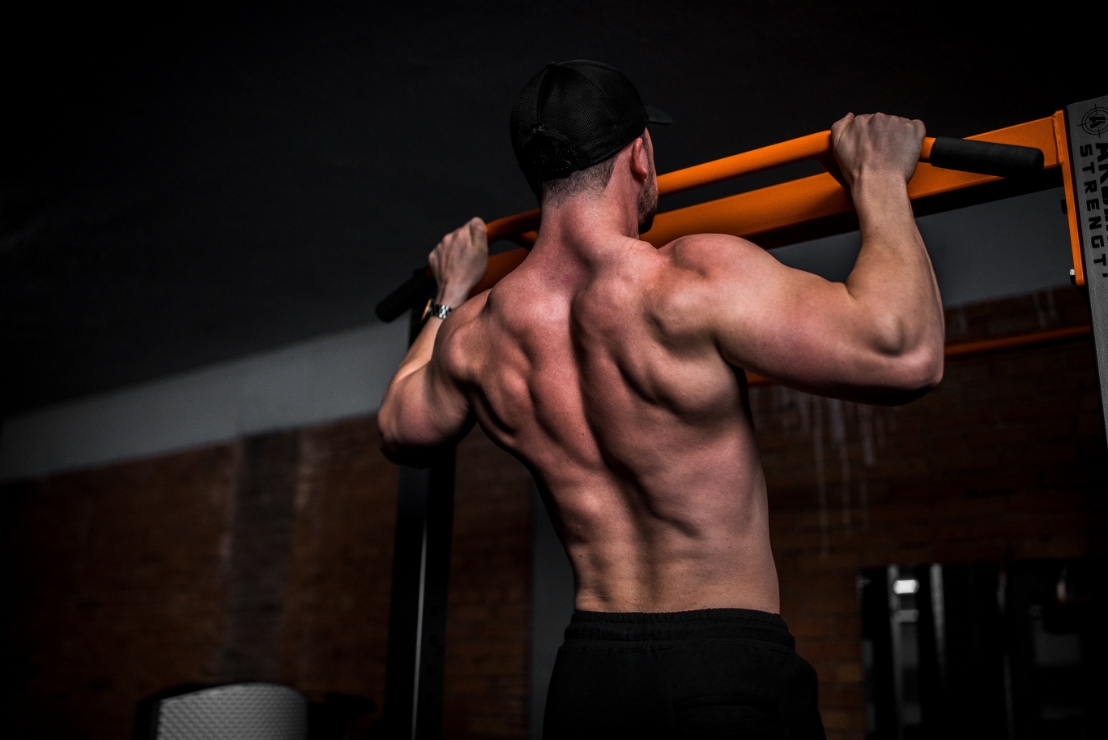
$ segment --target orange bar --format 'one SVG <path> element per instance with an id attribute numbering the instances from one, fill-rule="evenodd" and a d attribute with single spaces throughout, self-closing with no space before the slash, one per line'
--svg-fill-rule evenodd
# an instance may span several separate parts
<path id="1" fill-rule="evenodd" d="M 641 238 L 659 247 L 681 236 L 696 233 L 725 233 L 746 238 L 853 210 L 853 204 L 842 186 L 828 174 L 821 174 L 660 214 L 655 218 L 654 227 Z M 1044 169 L 1056 168 L 1059 162 L 1052 119 L 1046 118 L 968 138 L 977 140 L 1039 148 L 1044 152 Z M 913 200 L 996 181 L 999 177 L 938 168 L 920 162 L 907 190 Z"/>
<path id="2" fill-rule="evenodd" d="M 658 177 L 659 195 L 667 195 L 809 159 L 819 159 L 832 156 L 831 131 L 817 133 L 665 174 Z M 920 162 L 928 162 L 935 138 L 925 136 L 921 149 Z"/>
<path id="3" fill-rule="evenodd" d="M 986 340 L 947 345 L 943 353 L 947 357 L 956 357 L 1014 348 L 1038 345 L 1086 336 L 1091 333 L 1091 326 L 1083 325 Z M 748 372 L 747 376 L 749 385 L 769 385 L 773 382 L 762 376 Z"/>
<path id="4" fill-rule="evenodd" d="M 831 153 L 830 130 L 817 133 L 664 174 L 658 177 L 658 195 L 667 195 L 800 161 L 821 157 Z"/>
<path id="5" fill-rule="evenodd" d="M 853 210 L 853 205 L 847 193 L 831 175 L 825 173 L 656 215 L 653 229 L 640 237 L 658 248 L 681 236 L 697 233 L 724 233 L 747 238 Z M 805 159 L 830 155 L 830 132 L 818 133 L 659 176 L 659 194 L 673 193 Z M 1057 138 L 1055 116 L 969 137 L 976 140 L 1038 148 L 1044 152 L 1044 169 L 1056 168 L 1066 155 Z M 937 168 L 921 161 L 908 187 L 909 196 L 914 200 L 996 181 L 999 177 Z M 490 242 L 537 229 L 540 213 L 535 210 L 489 223 Z M 524 248 L 492 256 L 487 274 L 473 292 L 487 289 L 522 262 L 528 251 Z M 925 139 L 924 150 L 928 155 L 934 139 Z M 1076 209 L 1070 204 L 1071 219 Z M 1080 267 L 1079 254 L 1075 264 Z"/>
<path id="6" fill-rule="evenodd" d="M 796 162 L 819 157 L 831 153 L 830 131 L 825 131 L 727 157 L 658 176 L 658 189 L 661 196 L 683 191 Z M 488 234 L 490 242 L 539 228 L 540 210 L 534 210 L 495 220 L 488 224 Z M 930 151 L 931 138 L 926 149 Z"/>
<path id="7" fill-rule="evenodd" d="M 540 209 L 533 210 L 495 220 L 487 224 L 488 242 L 492 242 L 502 239 L 509 238 L 529 231 L 538 230 L 540 218 Z"/>
<path id="8" fill-rule="evenodd" d="M 993 339 L 949 345 L 945 349 L 945 357 L 952 357 L 976 354 L 992 351 L 1041 344 L 1085 336 L 1091 334 L 1091 326 L 1083 325 Z"/>

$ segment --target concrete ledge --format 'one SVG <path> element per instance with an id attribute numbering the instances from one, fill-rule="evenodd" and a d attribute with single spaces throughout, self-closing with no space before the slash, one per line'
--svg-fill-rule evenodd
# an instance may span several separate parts
<path id="1" fill-rule="evenodd" d="M 251 434 L 318 423 L 374 412 L 379 406 L 386 384 L 405 353 L 407 321 L 399 320 L 319 338 L 241 360 L 234 361 L 5 419 L 0 434 L 0 481 L 35 477 L 235 439 Z"/>

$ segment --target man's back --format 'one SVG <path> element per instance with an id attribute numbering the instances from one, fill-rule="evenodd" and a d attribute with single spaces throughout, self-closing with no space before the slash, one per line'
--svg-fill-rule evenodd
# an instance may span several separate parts
<path id="1" fill-rule="evenodd" d="M 459 307 L 453 316 L 420 335 L 386 394 L 379 418 L 386 451 L 416 451 L 454 438 L 476 419 L 493 439 L 519 457 L 534 472 L 575 570 L 578 608 L 598 611 L 649 612 L 738 607 L 777 613 L 778 589 L 769 541 L 766 491 L 746 401 L 743 368 L 802 390 L 877 403 L 901 403 L 925 392 L 942 377 L 943 314 L 935 279 L 907 198 L 906 184 L 918 160 L 923 124 L 879 115 L 837 121 L 832 134 L 859 213 L 863 245 L 847 283 L 834 283 L 788 268 L 746 240 L 713 234 L 686 236 L 658 250 L 635 237 L 657 203 L 651 141 L 647 131 L 612 158 L 612 174 L 569 198 L 544 200 L 540 237 L 524 263 L 490 291 L 466 302 L 463 298 L 484 272 L 485 227 L 476 219 L 452 234 L 431 254 L 432 269 L 441 274 L 440 294 Z"/>
<path id="2" fill-rule="evenodd" d="M 766 492 L 746 404 L 744 372 L 727 364 L 687 302 L 685 286 L 704 279 L 682 255 L 696 246 L 677 243 L 659 251 L 639 240 L 624 238 L 622 243 L 600 246 L 598 259 L 566 265 L 564 245 L 539 242 L 529 259 L 488 293 L 467 303 L 451 321 L 442 346 L 446 369 L 465 390 L 480 424 L 494 440 L 520 458 L 534 473 L 573 565 L 577 584 L 577 608 L 598 611 L 669 611 L 714 606 L 778 611 L 777 582 L 768 540 Z"/>
<path id="3" fill-rule="evenodd" d="M 446 237 L 429 257 L 439 290 L 429 318 L 390 385 L 378 416 L 384 450 L 395 461 L 419 463 L 428 450 L 462 436 L 474 421 L 532 469 L 576 574 L 576 607 L 551 679 L 544 725 L 545 738 L 718 736 L 822 738 L 815 671 L 795 651 L 793 639 L 780 615 L 776 575 L 769 543 L 767 497 L 749 413 L 742 367 L 800 390 L 878 403 L 904 403 L 942 379 L 943 315 L 934 275 L 908 201 L 906 184 L 918 162 L 923 124 L 884 116 L 844 117 L 831 128 L 835 152 L 858 212 L 863 247 L 845 284 L 790 269 L 742 238 L 713 234 L 685 237 L 659 250 L 639 240 L 657 206 L 657 187 L 646 111 L 629 81 L 610 67 L 577 60 L 547 67 L 524 88 L 513 114 L 513 145 L 528 179 L 541 185 L 542 223 L 539 238 L 525 262 L 487 293 L 465 300 L 486 269 L 487 247 L 484 224 L 476 219 Z"/>

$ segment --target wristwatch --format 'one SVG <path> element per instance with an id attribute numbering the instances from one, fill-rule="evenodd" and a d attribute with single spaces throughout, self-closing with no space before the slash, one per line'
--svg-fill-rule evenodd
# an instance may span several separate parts
<path id="1" fill-rule="evenodd" d="M 442 304 L 437 303 L 433 299 L 429 299 L 422 315 L 421 321 L 425 321 L 431 317 L 435 317 L 443 320 L 453 311 L 452 307 Z"/>

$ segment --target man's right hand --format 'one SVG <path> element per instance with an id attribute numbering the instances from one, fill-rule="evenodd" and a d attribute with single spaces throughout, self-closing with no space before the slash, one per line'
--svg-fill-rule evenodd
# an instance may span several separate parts
<path id="1" fill-rule="evenodd" d="M 912 176 L 918 163 L 925 130 L 923 122 L 878 113 L 855 116 L 851 112 L 835 123 L 830 130 L 835 155 L 847 184 L 852 187 L 861 178 L 876 175 L 886 176 L 896 174 L 902 177 L 906 183 Z"/>

